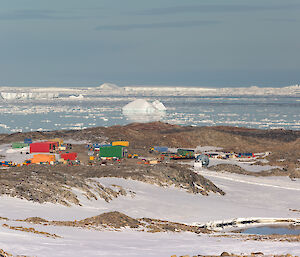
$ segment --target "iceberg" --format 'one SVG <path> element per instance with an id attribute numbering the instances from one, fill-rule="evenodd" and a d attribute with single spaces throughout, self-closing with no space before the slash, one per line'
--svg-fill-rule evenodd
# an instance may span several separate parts
<path id="1" fill-rule="evenodd" d="M 150 103 L 147 101 L 143 99 L 137 99 L 129 103 L 122 108 L 123 114 L 130 120 L 138 122 L 148 122 L 161 120 L 166 114 L 166 108 L 162 103 L 157 100 L 152 103 Z"/>
<path id="2" fill-rule="evenodd" d="M 100 88 L 98 89 L 105 91 L 110 91 L 114 90 L 112 91 L 119 90 L 123 90 L 123 88 L 121 88 L 118 86 L 114 84 L 110 83 L 104 83 L 98 87 Z"/>
<path id="3" fill-rule="evenodd" d="M 163 103 L 157 100 L 156 99 L 153 103 L 152 101 L 152 104 L 157 110 L 162 111 L 166 111 L 167 108 L 165 107 Z"/>
<path id="4" fill-rule="evenodd" d="M 157 110 L 152 104 L 147 101 L 143 99 L 138 99 L 129 103 L 122 108 L 123 112 L 128 113 L 142 113 L 147 114 L 156 112 Z"/>

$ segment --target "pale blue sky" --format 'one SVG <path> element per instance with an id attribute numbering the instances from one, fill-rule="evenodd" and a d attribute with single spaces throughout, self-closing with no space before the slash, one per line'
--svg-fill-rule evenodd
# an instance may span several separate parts
<path id="1" fill-rule="evenodd" d="M 0 85 L 23 86 L 73 86 L 98 85 L 104 82 L 110 82 L 122 85 L 140 84 L 149 85 L 224 86 L 281 86 L 300 83 L 300 0 L 184 0 L 153 0 L 149 1 L 133 0 L 54 0 L 50 1 L 40 0 L 2 0 L 0 6 Z"/>

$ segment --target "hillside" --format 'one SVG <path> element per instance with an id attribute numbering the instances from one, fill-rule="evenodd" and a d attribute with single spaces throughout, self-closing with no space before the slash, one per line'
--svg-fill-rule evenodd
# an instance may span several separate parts
<path id="1" fill-rule="evenodd" d="M 147 156 L 149 148 L 156 145 L 164 145 L 170 147 L 179 147 L 194 148 L 198 146 L 210 146 L 221 147 L 224 151 L 245 152 L 272 152 L 267 158 L 270 165 L 283 167 L 287 170 L 286 174 L 292 177 L 300 177 L 300 164 L 298 160 L 300 155 L 300 149 L 298 146 L 300 142 L 300 131 L 284 130 L 264 130 L 221 126 L 215 127 L 195 127 L 174 125 L 158 122 L 151 123 L 134 123 L 124 126 L 100 127 L 90 128 L 82 130 L 56 131 L 46 132 L 30 132 L 26 133 L 0 134 L 0 144 L 21 140 L 25 137 L 31 137 L 34 139 L 47 139 L 51 137 L 59 137 L 68 138 L 74 140 L 83 140 L 93 142 L 109 142 L 115 140 L 128 140 L 130 144 L 129 150 L 144 156 Z"/>

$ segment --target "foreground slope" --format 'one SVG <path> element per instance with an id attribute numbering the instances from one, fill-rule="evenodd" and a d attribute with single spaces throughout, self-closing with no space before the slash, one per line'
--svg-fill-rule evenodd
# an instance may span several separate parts
<path id="1" fill-rule="evenodd" d="M 173 147 L 213 146 L 236 151 L 272 151 L 268 158 L 269 164 L 285 168 L 283 174 L 259 174 L 255 176 L 244 172 L 237 174 L 222 170 L 224 166 L 212 167 L 194 172 L 189 162 L 182 164 L 161 164 L 154 166 L 138 165 L 131 160 L 126 160 L 120 164 L 97 167 L 80 166 L 76 167 L 58 166 L 33 166 L 14 168 L 0 172 L 1 193 L 0 200 L 0 249 L 16 254 L 36 256 L 158 256 L 212 254 L 220 254 L 224 251 L 236 253 L 262 252 L 266 254 L 300 254 L 299 238 L 273 237 L 246 237 L 241 235 L 217 233 L 206 234 L 204 230 L 185 232 L 173 226 L 173 222 L 182 223 L 182 227 L 194 227 L 242 218 L 253 219 L 259 218 L 300 220 L 300 182 L 298 178 L 298 131 L 270 131 L 223 127 L 183 127 L 160 123 L 132 124 L 123 127 L 95 128 L 78 131 L 35 132 L 24 134 L 1 135 L 0 143 L 7 143 L 31 136 L 36 139 L 45 139 L 58 136 L 74 140 L 105 141 L 124 139 L 131 140 L 130 150 L 147 156 L 149 147 L 155 145 L 166 145 Z M 155 229 L 149 233 L 143 223 L 155 225 Z M 164 226 L 162 230 L 157 229 L 157 224 Z M 113 224 L 119 224 L 116 228 Z"/>

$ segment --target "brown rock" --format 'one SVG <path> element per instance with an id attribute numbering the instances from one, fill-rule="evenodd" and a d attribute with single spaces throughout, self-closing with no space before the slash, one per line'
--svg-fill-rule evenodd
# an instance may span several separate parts
<path id="1" fill-rule="evenodd" d="M 223 253 L 219 256 L 232 256 L 227 252 L 221 252 Z"/>

